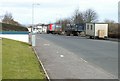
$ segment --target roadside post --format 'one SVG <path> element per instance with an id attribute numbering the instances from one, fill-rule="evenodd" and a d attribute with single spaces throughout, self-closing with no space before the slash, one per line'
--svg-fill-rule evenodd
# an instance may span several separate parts
<path id="1" fill-rule="evenodd" d="M 35 33 L 32 33 L 32 45 L 33 47 L 36 46 L 36 38 Z"/>
<path id="2" fill-rule="evenodd" d="M 41 5 L 37 3 L 38 4 L 34 4 L 33 2 L 32 7 L 32 28 L 31 29 L 32 35 L 31 39 L 32 38 L 31 40 L 32 46 L 36 46 L 35 39 L 36 41 L 35 33 L 33 32 L 34 24 L 34 6 L 37 5 Z"/>

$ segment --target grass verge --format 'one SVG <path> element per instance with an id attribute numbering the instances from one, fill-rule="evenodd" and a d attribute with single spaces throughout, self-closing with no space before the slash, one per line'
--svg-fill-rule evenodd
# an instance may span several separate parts
<path id="1" fill-rule="evenodd" d="M 2 39 L 2 79 L 46 79 L 46 77 L 44 73 L 42 68 L 39 63 L 38 60 L 35 55 L 34 52 L 29 44 L 21 42 L 8 39 Z"/>
<path id="2" fill-rule="evenodd" d="M 2 39 L 0 37 L 0 80 L 2 80 Z"/>

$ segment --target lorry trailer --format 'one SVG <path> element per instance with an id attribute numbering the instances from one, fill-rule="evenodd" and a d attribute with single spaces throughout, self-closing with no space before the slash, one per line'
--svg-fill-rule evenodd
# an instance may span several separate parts
<path id="1" fill-rule="evenodd" d="M 72 35 L 71 34 L 75 36 L 81 35 L 81 32 L 85 32 L 85 23 L 80 23 L 78 24 L 67 24 L 67 27 L 65 29 L 65 34 L 68 36 Z"/>

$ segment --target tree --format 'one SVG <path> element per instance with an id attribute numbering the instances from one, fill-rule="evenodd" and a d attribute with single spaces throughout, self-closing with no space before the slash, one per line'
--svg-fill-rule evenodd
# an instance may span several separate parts
<path id="1" fill-rule="evenodd" d="M 70 24 L 71 22 L 72 21 L 68 18 L 61 20 L 62 28 L 63 32 L 67 26 L 67 24 Z"/>
<path id="2" fill-rule="evenodd" d="M 107 23 L 115 23 L 115 21 L 113 20 L 105 19 L 104 22 Z"/>
<path id="3" fill-rule="evenodd" d="M 74 24 L 85 23 L 96 22 L 98 18 L 98 16 L 96 12 L 94 10 L 90 9 L 89 9 L 84 12 L 79 11 L 79 9 L 76 9 L 74 12 L 72 17 L 60 20 L 57 21 L 57 23 L 63 22 L 62 23 L 62 28 L 64 32 L 65 28 L 66 26 L 67 28 L 67 24 Z"/>
<path id="4" fill-rule="evenodd" d="M 98 15 L 94 10 L 90 9 L 89 9 L 84 12 L 80 12 L 79 9 L 76 9 L 73 15 L 72 20 L 74 24 L 83 23 L 87 23 L 99 21 L 96 19 L 98 19 Z"/>
<path id="5" fill-rule="evenodd" d="M 74 23 L 76 24 L 80 23 L 84 23 L 83 13 L 78 10 L 80 9 L 76 9 L 72 18 L 73 22 Z"/>
<path id="6" fill-rule="evenodd" d="M 17 25 L 21 25 L 16 21 L 14 20 L 11 13 L 5 12 L 7 13 L 3 16 L 2 23 L 10 24 Z"/>
<path id="7" fill-rule="evenodd" d="M 96 19 L 98 19 L 98 15 L 97 14 L 94 10 L 90 9 L 89 9 L 85 11 L 84 14 L 84 21 L 87 23 L 99 21 Z"/>
<path id="8" fill-rule="evenodd" d="M 119 33 L 119 26 L 118 25 L 120 24 L 116 23 L 115 22 L 114 20 L 106 19 L 105 18 L 104 23 L 108 23 L 109 25 L 109 31 L 108 29 L 109 32 L 108 33 L 109 37 L 118 37 Z"/>
<path id="9" fill-rule="evenodd" d="M 3 23 L 11 24 L 9 23 L 14 20 L 13 19 L 13 18 L 11 13 L 7 13 L 7 11 L 2 20 Z"/>

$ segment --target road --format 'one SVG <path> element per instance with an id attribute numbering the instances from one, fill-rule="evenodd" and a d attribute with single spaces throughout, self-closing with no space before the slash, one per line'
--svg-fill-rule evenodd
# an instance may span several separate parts
<path id="1" fill-rule="evenodd" d="M 37 52 L 40 54 L 44 53 L 48 53 L 55 52 L 57 50 L 59 50 L 55 54 L 60 53 L 60 57 L 67 57 L 65 56 L 69 55 L 69 58 L 72 58 L 68 60 L 67 58 L 61 61 L 63 62 L 67 60 L 70 64 L 71 63 L 70 68 L 69 68 L 70 70 L 77 67 L 78 68 L 83 66 L 77 66 L 77 64 L 79 59 L 81 59 L 87 64 L 93 67 L 94 69 L 93 70 L 98 69 L 94 72 L 97 72 L 97 70 L 105 71 L 105 72 L 116 76 L 117 78 L 118 72 L 118 44 L 117 42 L 102 40 L 87 39 L 83 37 L 65 36 L 46 34 L 41 34 L 36 35 L 36 44 L 37 44 L 36 48 Z M 46 63 L 43 61 L 48 61 L 46 60 L 50 61 L 50 58 L 48 60 L 47 56 L 49 56 L 49 54 L 45 57 L 44 55 L 39 55 L 41 59 L 45 65 L 46 69 L 50 72 L 49 70 L 50 66 L 48 69 Z M 49 44 L 54 45 L 52 46 L 56 45 L 56 47 L 50 47 L 54 49 L 51 49 L 50 51 Z M 50 57 L 53 58 L 53 59 L 55 58 L 59 59 L 59 57 L 55 57 L 55 55 Z M 79 75 L 79 73 L 78 70 L 74 70 L 78 72 L 78 73 L 75 73 L 74 76 L 75 78 L 75 74 Z M 41 43 L 43 43 L 44 40 L 44 46 L 42 46 Z M 62 67 L 64 67 L 64 65 L 67 67 L 69 67 L 64 64 Z M 41 53 L 38 52 L 40 49 L 41 51 Z M 45 52 L 45 50 L 48 51 L 50 52 Z M 90 67 L 88 69 L 92 70 Z M 84 78 L 86 77 L 82 76 L 80 76 Z M 56 73 L 56 76 L 58 79 L 57 75 Z M 46 48 L 43 47 L 46 46 Z M 71 53 L 67 54 L 69 52 Z M 51 68 L 52 70 L 53 68 L 53 67 Z M 59 71 L 61 69 L 60 67 Z M 70 74 L 69 71 L 68 74 Z M 89 75 L 85 76 L 88 77 L 88 76 Z M 41 44 L 41 47 L 38 46 L 40 46 Z M 63 52 L 67 52 L 65 53 Z M 87 65 L 86 67 L 88 67 Z M 99 71 L 98 73 L 100 73 Z M 91 78 L 90 76 L 89 78 Z M 72 65 L 74 66 L 71 66 Z M 67 77 L 67 74 L 66 75 Z M 62 76 L 61 77 L 62 79 Z"/>

